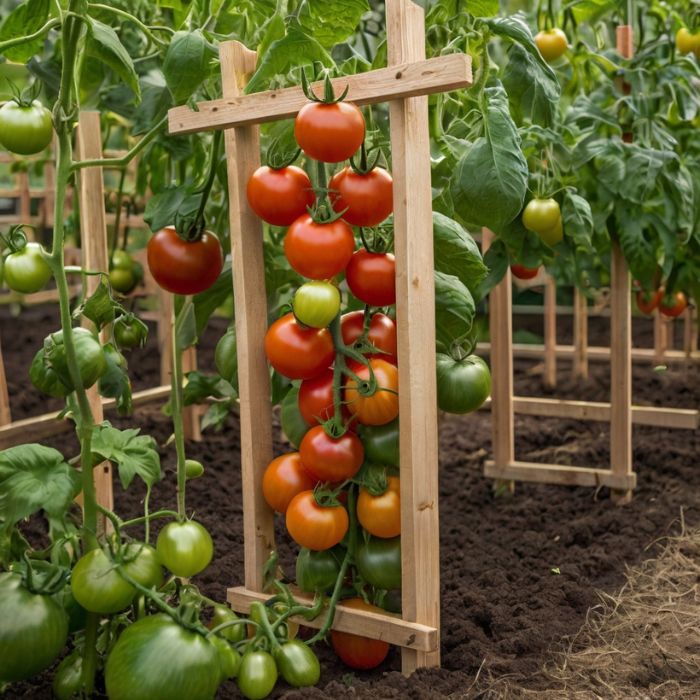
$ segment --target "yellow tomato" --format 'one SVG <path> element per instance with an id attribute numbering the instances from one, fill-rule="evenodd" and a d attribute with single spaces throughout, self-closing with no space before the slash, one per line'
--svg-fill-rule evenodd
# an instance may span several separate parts
<path id="1" fill-rule="evenodd" d="M 540 31 L 535 37 L 535 42 L 542 56 L 546 61 L 551 63 L 563 55 L 568 47 L 568 40 L 564 32 L 558 28 Z"/>

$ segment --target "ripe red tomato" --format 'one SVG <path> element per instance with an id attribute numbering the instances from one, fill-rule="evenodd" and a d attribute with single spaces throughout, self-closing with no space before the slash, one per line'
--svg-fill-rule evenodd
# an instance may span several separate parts
<path id="1" fill-rule="evenodd" d="M 299 410 L 306 423 L 313 425 L 330 419 L 333 415 L 334 410 L 333 397 L 333 369 L 327 369 L 318 375 L 301 383 L 298 396 L 298 404 Z"/>
<path id="2" fill-rule="evenodd" d="M 389 316 L 379 312 L 372 315 L 367 338 L 370 343 L 382 352 L 368 355 L 368 357 L 378 357 L 392 364 L 397 365 L 397 343 L 396 326 L 394 322 Z M 341 317 L 341 331 L 343 340 L 346 345 L 352 346 L 362 334 L 364 327 L 364 310 L 348 312 Z"/>
<path id="3" fill-rule="evenodd" d="M 267 166 L 261 166 L 253 174 L 247 184 L 247 196 L 250 206 L 257 215 L 268 223 L 277 226 L 289 226 L 296 219 L 307 212 L 307 207 L 314 203 L 315 197 L 310 179 L 304 170 L 296 166 L 289 166 L 279 169 L 274 169 Z"/>
<path id="4" fill-rule="evenodd" d="M 306 155 L 318 161 L 333 163 L 340 162 L 349 158 L 360 148 L 365 136 L 365 122 L 361 111 L 356 105 L 342 101 L 334 104 L 311 102 L 305 105 L 296 116 L 294 134 L 297 142 Z"/>
<path id="5" fill-rule="evenodd" d="M 330 223 L 319 224 L 313 221 L 312 217 L 307 214 L 296 219 L 289 228 L 284 240 L 284 252 L 292 268 L 302 276 L 318 280 L 330 279 L 345 269 L 353 256 L 355 241 L 351 227 L 344 221 L 340 219 Z"/>
<path id="6" fill-rule="evenodd" d="M 369 360 L 377 383 L 376 392 L 370 396 L 363 396 L 358 392 L 357 383 L 354 379 L 348 379 L 344 395 L 350 412 L 354 414 L 362 425 L 384 425 L 397 418 L 399 411 L 398 384 L 398 371 L 396 367 L 381 359 L 376 358 Z M 369 380 L 370 374 L 369 366 L 354 366 L 352 368 L 359 378 L 365 382 Z"/>
<path id="7" fill-rule="evenodd" d="M 529 268 L 524 266 L 520 264 L 514 264 L 510 266 L 512 274 L 518 279 L 527 280 L 532 279 L 537 276 L 539 271 L 539 267 L 535 268 Z"/>
<path id="8" fill-rule="evenodd" d="M 652 314 L 653 312 L 658 306 L 664 294 L 664 288 L 662 287 L 654 292 L 647 292 L 644 290 L 637 291 L 636 298 L 637 306 L 642 313 L 648 314 Z"/>
<path id="9" fill-rule="evenodd" d="M 214 233 L 206 231 L 199 240 L 191 242 L 183 240 L 177 233 L 174 227 L 165 227 L 153 235 L 147 246 L 147 259 L 149 269 L 158 286 L 174 294 L 191 295 L 201 293 L 213 285 L 220 275 L 224 260 L 221 244 Z"/>
<path id="10" fill-rule="evenodd" d="M 330 195 L 334 210 L 338 212 L 346 210 L 343 214 L 343 219 L 355 226 L 369 227 L 378 225 L 390 215 L 393 209 L 393 181 L 391 176 L 384 168 L 376 167 L 366 174 L 358 174 L 350 167 L 346 167 L 333 176 L 329 183 Z"/>
<path id="11" fill-rule="evenodd" d="M 336 483 L 352 478 L 359 470 L 364 460 L 364 448 L 359 438 L 353 432 L 347 432 L 339 438 L 334 438 L 328 435 L 322 426 L 316 425 L 309 430 L 302 440 L 299 449 L 302 464 L 309 474 L 318 481 Z"/>
<path id="12" fill-rule="evenodd" d="M 299 453 L 294 452 L 282 455 L 272 460 L 266 469 L 263 476 L 262 489 L 265 500 L 272 509 L 280 513 L 285 513 L 290 502 L 298 493 L 313 489 L 316 482 L 303 467 Z"/>
<path id="13" fill-rule="evenodd" d="M 395 259 L 392 253 L 371 253 L 361 248 L 355 253 L 347 266 L 346 277 L 349 288 L 353 295 L 365 303 L 374 306 L 385 306 L 394 304 L 396 299 L 395 282 Z"/>
<path id="14" fill-rule="evenodd" d="M 335 652 L 344 663 L 354 669 L 363 670 L 373 669 L 381 664 L 388 654 L 390 646 L 388 642 L 381 640 L 376 640 L 349 633 L 331 630 L 331 640 Z M 351 608 L 380 613 L 384 612 L 379 608 L 367 603 L 361 598 L 354 598 L 341 601 L 342 605 Z"/>
<path id="15" fill-rule="evenodd" d="M 326 329 L 305 328 L 297 322 L 291 312 L 274 322 L 267 331 L 264 342 L 266 356 L 273 368 L 281 374 L 291 379 L 309 379 L 319 374 L 333 362 L 335 350 L 330 332 Z"/>
<path id="16" fill-rule="evenodd" d="M 669 297 L 664 296 L 659 305 L 660 313 L 668 317 L 674 318 L 680 315 L 687 308 L 688 302 L 686 295 L 682 291 L 678 291 L 669 298 Z"/>
<path id="17" fill-rule="evenodd" d="M 348 513 L 343 506 L 335 506 L 327 507 L 318 505 L 315 499 L 313 491 L 308 490 L 300 493 L 291 500 L 286 512 L 286 527 L 291 537 L 301 546 L 316 551 L 321 551 L 329 549 L 339 543 L 348 531 L 349 521 Z"/>
<path id="18" fill-rule="evenodd" d="M 382 538 L 392 538 L 398 536 L 401 531 L 400 486 L 400 478 L 395 476 L 389 476 L 387 480 L 388 484 L 387 490 L 379 496 L 373 496 L 365 487 L 361 488 L 357 503 L 357 512 L 358 520 L 364 529 L 374 536 Z"/>

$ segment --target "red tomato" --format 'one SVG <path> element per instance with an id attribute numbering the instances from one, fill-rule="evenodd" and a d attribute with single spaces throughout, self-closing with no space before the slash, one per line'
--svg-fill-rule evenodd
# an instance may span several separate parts
<path id="1" fill-rule="evenodd" d="M 347 266 L 346 277 L 349 288 L 353 295 L 365 303 L 374 306 L 385 306 L 394 304 L 396 299 L 395 280 L 395 259 L 393 254 L 387 253 L 371 253 L 361 248 L 355 253 Z"/>
<path id="2" fill-rule="evenodd" d="M 218 278 L 223 266 L 224 259 L 221 245 L 215 233 L 206 231 L 198 241 L 188 242 L 179 237 L 174 227 L 166 227 L 153 235 L 147 246 L 147 260 L 149 269 L 157 284 L 162 288 L 174 294 L 191 295 L 200 293 L 211 287 Z"/>
<path id="3" fill-rule="evenodd" d="M 349 524 L 348 514 L 345 508 L 341 506 L 324 507 L 317 504 L 313 491 L 308 490 L 300 493 L 291 500 L 286 512 L 286 526 L 290 535 L 299 545 L 315 551 L 330 549 L 341 541 L 347 532 Z"/>
<path id="4" fill-rule="evenodd" d="M 653 312 L 658 306 L 664 294 L 664 290 L 663 287 L 654 292 L 647 292 L 643 290 L 639 290 L 636 294 L 636 299 L 637 305 L 640 311 L 645 314 L 652 314 Z"/>
<path id="5" fill-rule="evenodd" d="M 537 276 L 539 271 L 539 267 L 535 268 L 528 268 L 520 264 L 514 264 L 510 266 L 512 274 L 519 279 L 526 280 L 532 279 Z"/>
<path id="6" fill-rule="evenodd" d="M 396 326 L 394 322 L 389 316 L 379 312 L 372 315 L 367 338 L 369 342 L 382 352 L 369 355 L 369 357 L 378 357 L 396 365 L 397 361 L 397 343 Z M 344 314 L 341 318 L 341 331 L 343 340 L 346 345 L 352 346 L 362 334 L 364 327 L 364 311 L 354 311 Z"/>
<path id="7" fill-rule="evenodd" d="M 290 502 L 300 492 L 314 489 L 316 482 L 304 468 L 298 452 L 294 452 L 277 457 L 270 462 L 263 476 L 262 488 L 264 497 L 269 506 L 274 510 L 281 513 L 285 513 Z"/>
<path id="8" fill-rule="evenodd" d="M 296 166 L 289 166 L 279 169 L 274 169 L 267 166 L 261 166 L 253 174 L 247 184 L 247 196 L 250 206 L 257 215 L 268 223 L 277 226 L 289 226 L 296 219 L 307 212 L 307 207 L 314 203 L 315 197 L 310 179 L 304 170 Z"/>
<path id="9" fill-rule="evenodd" d="M 400 491 L 400 478 L 395 476 L 387 477 L 388 487 L 384 493 L 378 496 L 373 496 L 365 487 L 361 488 L 357 503 L 357 512 L 358 520 L 364 529 L 374 536 L 382 538 L 392 538 L 398 536 L 401 530 Z"/>
<path id="10" fill-rule="evenodd" d="M 335 350 L 330 332 L 326 329 L 307 328 L 298 323 L 291 312 L 277 320 L 269 327 L 264 340 L 265 353 L 272 367 L 281 374 L 291 379 L 309 379 L 319 374 L 334 361 Z"/>
<path id="11" fill-rule="evenodd" d="M 359 470 L 364 460 L 364 448 L 359 438 L 353 432 L 347 432 L 339 438 L 334 438 L 328 435 L 322 426 L 316 425 L 307 432 L 302 440 L 299 449 L 302 464 L 309 474 L 318 481 L 336 483 L 352 478 Z"/>
<path id="12" fill-rule="evenodd" d="M 670 297 L 665 297 L 660 301 L 659 306 L 660 313 L 668 317 L 674 318 L 680 315 L 686 309 L 688 302 L 686 295 L 682 291 L 678 291 Z"/>
<path id="13" fill-rule="evenodd" d="M 333 176 L 329 184 L 330 194 L 334 209 L 337 213 L 345 210 L 343 217 L 347 222 L 355 226 L 370 227 L 378 225 L 390 215 L 393 209 L 393 181 L 391 176 L 384 168 L 376 167 L 366 174 L 358 174 L 350 167 L 346 167 Z"/>
<path id="14" fill-rule="evenodd" d="M 318 224 L 307 214 L 296 219 L 289 228 L 284 240 L 284 252 L 292 268 L 302 276 L 318 280 L 330 279 L 345 269 L 353 256 L 355 241 L 351 227 L 344 221 L 339 219 L 331 223 Z"/>
<path id="15" fill-rule="evenodd" d="M 341 660 L 349 667 L 360 670 L 368 670 L 376 667 L 383 662 L 388 654 L 390 646 L 388 642 L 366 638 L 355 634 L 331 630 L 331 639 L 334 650 Z M 342 605 L 350 608 L 382 613 L 381 609 L 367 603 L 361 598 L 354 598 L 341 601 Z"/>
<path id="16" fill-rule="evenodd" d="M 333 397 L 333 369 L 326 369 L 317 376 L 303 381 L 299 387 L 298 402 L 299 411 L 307 424 L 312 425 L 326 421 L 332 417 L 334 412 Z"/>
<path id="17" fill-rule="evenodd" d="M 396 367 L 381 359 L 371 359 L 370 363 L 377 383 L 377 390 L 370 396 L 363 396 L 358 392 L 357 383 L 354 379 L 348 379 L 345 389 L 345 400 L 349 409 L 362 425 L 384 425 L 397 418 L 399 411 L 398 384 L 398 371 Z M 369 367 L 353 365 L 352 369 L 361 380 L 368 381 L 370 376 Z"/>
<path id="18" fill-rule="evenodd" d="M 358 107 L 353 104 L 340 101 L 334 104 L 326 104 L 311 102 L 305 105 L 296 116 L 294 132 L 297 143 L 306 155 L 318 161 L 333 163 L 340 162 L 349 158 L 360 148 L 365 136 L 365 123 L 362 113 Z"/>

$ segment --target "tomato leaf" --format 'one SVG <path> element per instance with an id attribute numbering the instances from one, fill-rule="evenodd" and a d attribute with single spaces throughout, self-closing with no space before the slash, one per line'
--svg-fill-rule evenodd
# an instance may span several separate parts
<path id="1" fill-rule="evenodd" d="M 184 388 L 183 393 L 183 401 L 186 406 L 205 402 L 208 398 L 212 397 L 217 399 L 236 398 L 236 393 L 231 384 L 217 374 L 215 375 L 206 375 L 197 371 L 187 372 L 187 383 Z"/>
<path id="2" fill-rule="evenodd" d="M 566 236 L 573 240 L 576 248 L 591 255 L 595 254 L 591 239 L 593 231 L 593 219 L 590 205 L 586 199 L 567 189 L 564 195 L 562 210 L 563 225 Z"/>
<path id="3" fill-rule="evenodd" d="M 74 499 L 80 491 L 81 478 L 79 472 L 68 464 L 61 453 L 54 449 L 38 444 L 26 444 L 9 448 L 0 452 L 0 520 L 4 529 L 8 529 L 18 522 L 43 509 L 49 517 L 60 518 L 69 510 Z"/>
<path id="4" fill-rule="evenodd" d="M 114 321 L 115 315 L 114 302 L 111 297 L 107 285 L 101 280 L 100 283 L 93 293 L 74 313 L 74 318 L 79 318 L 81 314 L 94 323 L 99 331 L 106 325 Z"/>
<path id="5" fill-rule="evenodd" d="M 298 386 L 293 386 L 291 390 L 285 396 L 280 405 L 280 421 L 282 433 L 293 447 L 298 448 L 302 439 L 311 426 L 306 423 L 299 410 L 298 405 L 298 398 L 299 390 Z"/>
<path id="6" fill-rule="evenodd" d="M 482 281 L 475 296 L 477 300 L 484 299 L 490 292 L 504 277 L 509 267 L 509 258 L 505 243 L 499 239 L 495 239 L 484 256 L 484 261 L 489 270 L 488 274 Z"/>
<path id="7" fill-rule="evenodd" d="M 140 103 L 134 112 L 132 134 L 137 135 L 144 134 L 167 113 L 168 109 L 173 106 L 173 100 L 163 74 L 160 70 L 152 70 L 140 79 L 142 98 Z"/>
<path id="8" fill-rule="evenodd" d="M 232 411 L 235 402 L 216 402 L 209 405 L 201 420 L 201 430 L 204 431 L 209 428 L 213 428 L 216 431 L 220 431 L 224 426 L 225 420 Z"/>
<path id="9" fill-rule="evenodd" d="M 371 9 L 367 0 L 334 0 L 329 8 L 328 0 L 307 0 L 300 14 L 300 22 L 305 31 L 326 48 L 330 48 L 353 34 L 363 15 Z"/>
<path id="10" fill-rule="evenodd" d="M 102 461 L 107 460 L 117 465 L 122 486 L 127 489 L 137 474 L 150 487 L 162 478 L 160 463 L 160 458 L 155 440 L 151 436 L 139 435 L 140 429 L 120 430 L 112 426 L 106 421 L 94 428 L 92 442 L 92 453 Z"/>
<path id="11" fill-rule="evenodd" d="M 468 288 L 455 276 L 435 271 L 436 341 L 447 349 L 453 342 L 464 338 L 471 330 L 475 313 L 475 307 L 474 300 Z"/>
<path id="12" fill-rule="evenodd" d="M 115 398 L 117 410 L 120 415 L 126 415 L 131 413 L 133 408 L 132 401 L 131 384 L 127 371 L 127 363 L 125 357 L 109 342 L 103 348 L 108 368 L 104 375 L 99 380 L 99 392 L 101 396 Z"/>
<path id="13" fill-rule="evenodd" d="M 180 104 L 188 100 L 211 74 L 213 62 L 217 54 L 216 50 L 206 39 L 200 29 L 190 32 L 182 31 L 175 34 L 167 50 L 163 64 L 163 72 L 166 82 L 175 102 Z"/>
<path id="14" fill-rule="evenodd" d="M 51 7 L 51 0 L 29 0 L 19 5 L 7 15 L 0 25 L 0 42 L 22 36 L 30 35 L 39 30 L 49 19 Z M 41 52 L 46 37 L 41 37 L 30 42 L 24 43 L 5 50 L 3 54 L 6 59 L 19 63 L 25 63 L 36 54 Z"/>
<path id="15" fill-rule="evenodd" d="M 433 224 L 435 267 L 438 271 L 456 276 L 469 290 L 473 295 L 488 272 L 478 247 L 471 236 L 460 224 L 441 213 L 433 212 Z"/>
<path id="16" fill-rule="evenodd" d="M 502 85 L 485 88 L 480 106 L 483 112 L 485 135 L 479 138 L 464 154 L 457 165 L 451 184 L 451 193 L 456 212 L 469 227 L 486 226 L 497 233 L 518 215 L 522 208 L 528 184 L 528 167 L 521 150 L 518 132 L 509 112 L 507 97 Z"/>
<path id="17" fill-rule="evenodd" d="M 193 298 L 196 334 L 200 338 L 211 316 L 225 301 L 228 297 L 232 295 L 232 274 L 230 262 L 226 262 L 221 274 L 214 284 L 207 290 L 194 296 Z"/>
<path id="18" fill-rule="evenodd" d="M 176 215 L 183 217 L 193 214 L 197 211 L 202 196 L 193 194 L 188 187 L 183 185 L 169 187 L 150 198 L 146 206 L 144 214 L 144 221 L 148 224 L 152 231 L 158 231 L 166 226 L 173 225 Z"/>
<path id="19" fill-rule="evenodd" d="M 138 101 L 141 95 L 138 79 L 132 59 L 113 28 L 93 18 L 88 16 L 89 37 L 86 47 L 87 55 L 104 63 L 132 89 Z"/>

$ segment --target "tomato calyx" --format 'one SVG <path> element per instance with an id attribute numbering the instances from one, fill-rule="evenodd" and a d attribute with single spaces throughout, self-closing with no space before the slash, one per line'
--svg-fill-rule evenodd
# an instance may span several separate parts
<path id="1" fill-rule="evenodd" d="M 64 567 L 42 560 L 30 559 L 26 552 L 22 552 L 23 561 L 13 565 L 13 571 L 20 574 L 23 587 L 35 594 L 52 596 L 63 590 L 69 577 L 69 570 Z"/>
<path id="2" fill-rule="evenodd" d="M 11 253 L 21 252 L 27 246 L 28 240 L 24 230 L 26 228 L 34 229 L 36 227 L 26 224 L 18 224 L 10 227 L 10 228 L 7 234 L 0 233 L 0 241 L 2 241 L 4 247 L 8 248 Z"/>
<path id="3" fill-rule="evenodd" d="M 359 166 L 354 155 L 350 159 L 350 164 L 353 171 L 359 175 L 366 175 L 376 168 L 382 155 L 382 151 L 376 146 L 376 153 L 371 162 L 368 159 L 368 153 L 364 141 L 361 146 L 360 159 Z"/>
<path id="4" fill-rule="evenodd" d="M 293 164 L 297 159 L 301 153 L 301 149 L 297 147 L 294 151 L 285 151 L 280 148 L 281 141 L 279 138 L 275 138 L 268 148 L 266 156 L 266 165 L 273 170 L 283 170 Z"/>
<path id="5" fill-rule="evenodd" d="M 347 85 L 340 96 L 336 98 L 334 88 L 328 71 L 325 71 L 324 82 L 324 97 L 320 99 L 314 92 L 307 78 L 305 70 L 301 71 L 302 90 L 307 99 L 313 102 L 330 105 L 339 103 L 345 99 L 349 91 L 349 85 Z"/>

